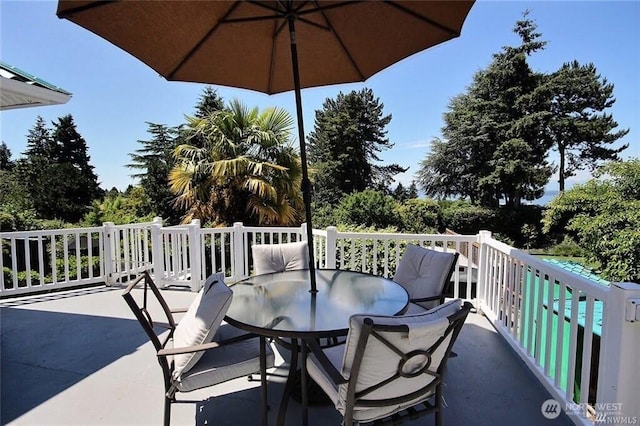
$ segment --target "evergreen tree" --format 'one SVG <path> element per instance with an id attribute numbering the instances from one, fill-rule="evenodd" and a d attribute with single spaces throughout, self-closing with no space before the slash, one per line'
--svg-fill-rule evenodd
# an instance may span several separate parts
<path id="1" fill-rule="evenodd" d="M 392 193 L 393 197 L 396 201 L 402 202 L 406 200 L 406 191 L 404 187 L 400 181 Z"/>
<path id="2" fill-rule="evenodd" d="M 52 139 L 51 130 L 47 127 L 46 123 L 42 117 L 38 116 L 33 128 L 29 130 L 27 137 L 27 149 L 23 154 L 28 157 L 42 157 L 47 159 L 51 159 L 51 155 L 54 153 L 54 143 Z"/>
<path id="3" fill-rule="evenodd" d="M 13 169 L 14 163 L 11 158 L 12 153 L 4 141 L 0 145 L 0 170 L 7 171 Z"/>
<path id="4" fill-rule="evenodd" d="M 51 130 L 47 127 L 46 123 L 42 117 L 38 116 L 34 125 L 28 132 L 25 152 L 23 153 L 24 157 L 16 161 L 15 173 L 24 190 L 25 198 L 23 199 L 28 200 L 28 208 L 32 208 L 43 218 L 49 218 L 42 214 L 50 203 L 49 199 L 50 183 L 47 176 L 46 171 L 53 162 L 53 157 L 54 145 L 51 134 Z"/>
<path id="5" fill-rule="evenodd" d="M 132 162 L 128 167 L 140 171 L 130 176 L 139 179 L 140 183 L 150 200 L 152 212 L 163 218 L 170 224 L 179 224 L 180 215 L 173 206 L 174 196 L 170 189 L 168 176 L 175 163 L 173 152 L 178 143 L 177 139 L 178 129 L 159 124 L 148 122 L 148 131 L 152 136 L 152 140 L 137 140 L 143 146 L 130 155 Z"/>
<path id="6" fill-rule="evenodd" d="M 538 88 L 536 96 L 546 99 L 549 114 L 545 135 L 559 154 L 559 190 L 564 192 L 566 179 L 575 175 L 577 171 L 587 168 L 592 172 L 602 161 L 619 160 L 618 154 L 629 146 L 627 144 L 615 149 L 607 147 L 626 135 L 629 129 L 612 132 L 618 125 L 609 114 L 603 112 L 615 103 L 613 95 L 614 86 L 601 77 L 593 64 L 581 65 L 576 61 L 563 64 L 559 70 L 549 76 L 544 84 Z"/>
<path id="7" fill-rule="evenodd" d="M 412 181 L 408 189 L 407 190 L 407 198 L 410 199 L 414 199 L 418 198 L 419 194 L 418 193 L 418 189 L 415 181 Z"/>
<path id="8" fill-rule="evenodd" d="M 88 155 L 86 142 L 78 132 L 71 116 L 67 115 L 54 122 L 53 130 L 48 129 L 40 116 L 27 136 L 27 148 L 24 159 L 18 162 L 18 172 L 23 180 L 30 199 L 39 217 L 46 219 L 61 219 L 68 222 L 78 222 L 90 208 L 93 200 L 100 197 L 102 193 Z"/>
<path id="9" fill-rule="evenodd" d="M 72 165 L 80 171 L 84 181 L 88 186 L 86 194 L 91 197 L 90 201 L 103 194 L 99 187 L 97 176 L 94 171 L 94 167 L 90 163 L 90 157 L 87 150 L 87 145 L 84 139 L 78 132 L 75 124 L 71 115 L 67 115 L 59 118 L 57 123 L 53 123 L 54 127 L 52 135 L 54 146 L 54 160 L 58 163 L 67 163 Z"/>
<path id="10" fill-rule="evenodd" d="M 222 110 L 225 108 L 224 101 L 222 97 L 218 94 L 216 90 L 209 86 L 207 86 L 203 91 L 198 100 L 196 106 L 195 117 L 200 118 L 204 118 L 214 112 Z"/>
<path id="11" fill-rule="evenodd" d="M 375 163 L 381 161 L 377 154 L 394 146 L 386 136 L 385 128 L 391 120 L 391 115 L 383 115 L 383 105 L 370 89 L 364 89 L 359 92 L 354 91 L 346 95 L 341 93 L 334 99 L 325 99 L 322 110 L 316 111 L 315 126 L 308 138 L 308 157 L 313 169 L 315 202 L 337 204 L 344 195 L 369 189 L 383 190 L 387 194 L 391 192 L 389 186 L 394 175 L 407 170 L 396 164 L 381 166 Z"/>
<path id="12" fill-rule="evenodd" d="M 527 56 L 545 47 L 545 41 L 540 41 L 534 21 L 527 19 L 515 23 L 514 32 L 521 38 L 521 45 L 516 47 L 505 46 L 500 53 L 495 54 L 489 67 L 476 73 L 468 92 L 453 99 L 444 117 L 445 125 L 442 130 L 444 140 L 436 139 L 432 142 L 432 151 L 422 163 L 418 175 L 420 184 L 427 195 L 445 197 L 454 195 L 469 197 L 472 202 L 488 207 L 497 207 L 503 198 L 508 206 L 518 208 L 522 199 L 533 200 L 541 196 L 554 168 L 545 159 L 550 146 L 541 136 L 544 113 L 543 107 L 532 94 L 542 80 L 542 75 L 532 71 L 527 62 Z"/>
<path id="13" fill-rule="evenodd" d="M 20 179 L 16 171 L 16 163 L 11 159 L 12 154 L 6 143 L 0 143 L 0 209 L 6 213 L 11 214 L 17 212 L 26 210 L 30 208 L 30 203 L 26 194 L 22 179 Z"/>

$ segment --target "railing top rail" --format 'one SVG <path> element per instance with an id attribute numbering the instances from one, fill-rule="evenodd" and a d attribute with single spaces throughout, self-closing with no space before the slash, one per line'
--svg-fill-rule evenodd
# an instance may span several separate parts
<path id="1" fill-rule="evenodd" d="M 231 227 L 204 227 L 199 229 L 201 232 L 212 233 L 216 233 L 233 232 L 235 228 Z"/>
<path id="2" fill-rule="evenodd" d="M 84 234 L 91 233 L 95 233 L 102 232 L 104 228 L 102 227 L 91 227 L 87 228 L 68 228 L 52 229 L 44 230 L 22 231 L 0 232 L 0 238 L 28 238 L 40 236 L 50 235 L 73 234 L 80 233 Z"/>
<path id="3" fill-rule="evenodd" d="M 394 233 L 359 232 L 341 232 L 337 231 L 337 238 L 360 238 L 391 239 L 414 240 L 443 241 L 478 242 L 478 235 L 460 235 L 438 234 L 416 234 Z"/>
<path id="4" fill-rule="evenodd" d="M 325 230 L 317 229 L 313 229 L 313 235 L 315 235 L 325 237 L 327 236 L 327 231 Z"/>
<path id="5" fill-rule="evenodd" d="M 245 232 L 273 233 L 278 232 L 298 233 L 302 233 L 301 227 L 283 227 L 249 226 L 244 226 L 243 228 Z"/>
<path id="6" fill-rule="evenodd" d="M 610 287 L 596 283 L 589 279 L 580 275 L 571 272 L 561 267 L 545 261 L 494 239 L 492 238 L 484 240 L 487 245 L 512 257 L 533 268 L 551 275 L 555 279 L 565 283 L 578 290 L 583 290 L 591 296 L 606 303 L 610 294 Z"/>
<path id="7" fill-rule="evenodd" d="M 155 222 L 140 222 L 142 223 L 129 224 L 125 224 L 111 225 L 111 227 L 120 228 L 143 228 L 150 227 L 155 224 L 157 223 Z"/>

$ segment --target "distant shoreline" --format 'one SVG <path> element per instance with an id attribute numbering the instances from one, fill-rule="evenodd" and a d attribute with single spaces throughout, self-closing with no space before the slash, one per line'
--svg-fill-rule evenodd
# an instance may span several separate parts
<path id="1" fill-rule="evenodd" d="M 559 194 L 559 190 L 548 190 L 550 191 L 545 191 L 544 195 L 541 197 L 533 201 L 526 203 L 528 204 L 544 206 L 548 205 L 550 201 L 554 198 Z"/>

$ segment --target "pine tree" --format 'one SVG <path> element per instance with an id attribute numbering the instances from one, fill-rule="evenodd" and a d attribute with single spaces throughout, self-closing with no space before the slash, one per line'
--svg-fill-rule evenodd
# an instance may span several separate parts
<path id="1" fill-rule="evenodd" d="M 515 23 L 514 32 L 521 38 L 521 45 L 514 47 L 505 46 L 500 53 L 495 54 L 489 67 L 476 73 L 472 83 L 467 92 L 454 98 L 444 116 L 443 139 L 433 139 L 431 152 L 422 163 L 418 173 L 420 185 L 427 195 L 444 197 L 456 195 L 469 198 L 472 202 L 488 207 L 497 207 L 503 198 L 508 206 L 518 208 L 522 199 L 533 200 L 540 196 L 553 171 L 546 158 L 550 145 L 540 135 L 543 127 L 544 105 L 535 102 L 536 98 L 531 95 L 542 80 L 542 75 L 532 71 L 527 62 L 527 57 L 545 46 L 532 20 L 526 19 Z"/>
<path id="2" fill-rule="evenodd" d="M 18 162 L 18 172 L 24 181 L 26 190 L 38 216 L 44 219 L 61 219 L 71 223 L 79 221 L 90 208 L 92 201 L 102 195 L 97 178 L 90 163 L 90 158 L 87 152 L 87 144 L 78 132 L 70 114 L 53 123 L 53 129 L 48 129 L 40 116 L 27 136 L 27 148 L 24 159 Z"/>
<path id="3" fill-rule="evenodd" d="M 408 170 L 396 164 L 381 166 L 375 163 L 381 161 L 377 154 L 394 146 L 386 136 L 385 128 L 391 120 L 391 115 L 383 115 L 383 104 L 375 97 L 371 89 L 364 89 L 359 92 L 354 91 L 346 95 L 341 93 L 334 99 L 326 99 L 321 110 L 316 111 L 314 130 L 308 136 L 308 157 L 313 169 L 314 191 L 314 202 L 337 204 L 344 195 L 369 189 L 383 190 L 388 195 L 393 175 Z"/>
<path id="4" fill-rule="evenodd" d="M 566 179 L 575 175 L 578 170 L 589 169 L 592 173 L 601 162 L 611 160 L 620 160 L 618 154 L 628 147 L 628 143 L 615 149 L 607 147 L 628 134 L 629 129 L 613 132 L 618 125 L 610 115 L 603 112 L 615 103 L 613 92 L 614 86 L 598 74 L 596 68 L 592 63 L 581 65 L 576 61 L 564 63 L 559 70 L 549 76 L 544 84 L 537 89 L 536 96 L 544 98 L 547 102 L 548 114 L 547 130 L 545 134 L 549 142 L 553 145 L 559 156 L 559 190 L 564 192 Z"/>
<path id="5" fill-rule="evenodd" d="M 148 122 L 148 131 L 152 136 L 152 140 L 137 140 L 143 146 L 130 155 L 132 162 L 126 166 L 139 171 L 131 177 L 138 178 L 151 202 L 151 208 L 154 214 L 163 217 L 170 225 L 179 223 L 180 215 L 173 206 L 175 198 L 170 189 L 168 176 L 175 163 L 173 152 L 177 145 L 177 139 L 178 129 L 159 124 Z"/>

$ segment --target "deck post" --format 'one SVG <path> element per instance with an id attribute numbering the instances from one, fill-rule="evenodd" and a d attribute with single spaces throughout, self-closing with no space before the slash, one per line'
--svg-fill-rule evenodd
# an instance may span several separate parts
<path id="1" fill-rule="evenodd" d="M 193 219 L 191 223 L 188 225 L 189 247 L 189 253 L 188 257 L 189 261 L 190 277 L 190 287 L 193 292 L 199 291 L 203 284 L 201 263 L 202 256 L 201 256 L 200 233 L 200 219 Z"/>
<path id="2" fill-rule="evenodd" d="M 103 250 L 104 256 L 104 270 L 105 284 L 108 286 L 113 284 L 116 282 L 115 273 L 116 273 L 113 252 L 114 254 L 114 248 L 113 227 L 116 225 L 112 222 L 103 222 L 104 238 L 103 242 L 104 246 Z"/>
<path id="3" fill-rule="evenodd" d="M 596 411 L 602 417 L 596 417 L 606 424 L 635 424 L 640 423 L 640 404 L 638 404 L 638 387 L 640 383 L 640 285 L 632 283 L 612 283 L 610 288 L 611 294 L 605 309 L 602 327 L 602 337 L 599 367 Z"/>
<path id="4" fill-rule="evenodd" d="M 153 223 L 151 225 L 151 236 L 152 244 L 151 263 L 151 267 L 155 282 L 159 287 L 163 288 L 166 286 L 165 275 L 165 269 L 163 243 L 161 231 L 162 224 L 162 220 L 158 221 L 154 219 Z"/>
<path id="5" fill-rule="evenodd" d="M 245 252 L 244 235 L 244 227 L 242 222 L 235 222 L 233 225 L 233 233 L 232 260 L 233 264 L 232 277 L 233 281 L 244 279 L 249 274 L 249 270 L 245 271 L 245 253 L 248 253 L 249 247 L 247 247 Z"/>
<path id="6" fill-rule="evenodd" d="M 488 263 L 487 262 L 488 250 L 485 242 L 490 239 L 492 235 L 490 231 L 481 230 L 478 235 L 478 243 L 480 244 L 478 260 L 478 274 L 476 286 L 476 299 L 474 304 L 480 312 L 486 302 L 486 295 L 487 267 Z"/>
<path id="7" fill-rule="evenodd" d="M 329 269 L 336 269 L 337 259 L 337 228 L 334 226 L 330 226 L 326 228 L 325 259 L 326 264 L 325 267 Z"/>

